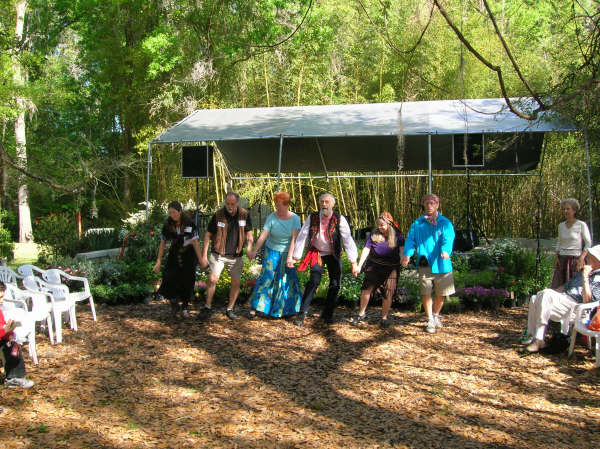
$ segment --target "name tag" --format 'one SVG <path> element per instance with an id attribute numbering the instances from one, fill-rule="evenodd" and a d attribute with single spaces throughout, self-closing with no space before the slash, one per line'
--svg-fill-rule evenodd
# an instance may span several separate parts
<path id="1" fill-rule="evenodd" d="M 239 220 L 239 222 L 238 223 L 240 227 L 246 226 L 246 220 Z"/>
<path id="2" fill-rule="evenodd" d="M 219 227 L 223 227 L 223 229 L 226 225 L 225 222 L 217 222 L 217 226 Z"/>
<path id="3" fill-rule="evenodd" d="M 187 233 L 192 232 L 192 227 L 185 227 L 184 229 L 184 233 L 185 232 Z"/>

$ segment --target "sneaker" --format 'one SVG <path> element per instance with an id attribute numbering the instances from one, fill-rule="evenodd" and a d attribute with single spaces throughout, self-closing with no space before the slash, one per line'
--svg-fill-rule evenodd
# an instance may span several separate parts
<path id="1" fill-rule="evenodd" d="M 527 352 L 532 353 L 538 352 L 539 350 L 544 349 L 546 345 L 544 341 L 539 340 L 535 340 L 525 348 Z"/>
<path id="2" fill-rule="evenodd" d="M 235 320 L 239 317 L 234 313 L 233 309 L 227 309 L 225 313 L 227 317 L 231 320 Z"/>
<path id="3" fill-rule="evenodd" d="M 189 310 L 185 309 L 184 308 L 181 312 L 181 314 L 182 318 L 187 319 L 191 318 L 190 317 L 190 315 Z"/>
<path id="4" fill-rule="evenodd" d="M 210 318 L 212 314 L 212 309 L 208 307 L 204 307 L 200 312 L 198 316 L 198 319 L 202 321 L 206 321 L 206 320 L 210 319 Z"/>
<path id="5" fill-rule="evenodd" d="M 366 321 L 366 315 L 361 315 L 357 314 L 352 320 L 350 324 L 353 326 L 356 326 L 361 323 L 365 323 Z"/>
<path id="6" fill-rule="evenodd" d="M 436 325 L 435 320 L 434 318 L 430 318 L 425 328 L 425 331 L 429 333 L 434 334 L 436 331 Z"/>
<path id="7" fill-rule="evenodd" d="M 30 380 L 23 378 L 9 378 L 5 380 L 5 384 L 9 387 L 19 387 L 25 389 L 31 388 L 34 384 L 34 382 Z"/>
<path id="8" fill-rule="evenodd" d="M 435 327 L 438 328 L 442 328 L 443 326 L 441 321 L 440 316 L 439 314 L 434 314 L 433 317 L 435 323 Z"/>
<path id="9" fill-rule="evenodd" d="M 381 319 L 380 323 L 380 327 L 386 329 L 384 328 L 389 328 L 391 323 L 390 324 L 390 320 L 387 318 L 383 319 Z"/>
<path id="10" fill-rule="evenodd" d="M 306 318 L 306 313 L 302 312 L 299 312 L 296 316 L 295 320 L 294 321 L 294 325 L 298 326 L 302 326 L 304 324 L 305 316 Z"/>
<path id="11" fill-rule="evenodd" d="M 524 336 L 520 338 L 520 343 L 524 345 L 528 345 L 532 343 L 533 343 L 534 339 L 533 336 L 528 335 L 524 335 Z"/>

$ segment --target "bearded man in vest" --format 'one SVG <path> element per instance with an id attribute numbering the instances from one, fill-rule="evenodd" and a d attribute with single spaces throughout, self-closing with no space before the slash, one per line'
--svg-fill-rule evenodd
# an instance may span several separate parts
<path id="1" fill-rule="evenodd" d="M 319 198 L 320 211 L 312 213 L 308 216 L 295 241 L 290 246 L 287 264 L 290 268 L 301 258 L 306 241 L 309 240 L 309 249 L 298 269 L 302 271 L 310 266 L 310 277 L 305 287 L 301 309 L 294 322 L 298 327 L 302 325 L 307 314 L 312 300 L 321 280 L 323 269 L 326 265 L 330 280 L 325 307 L 320 318 L 327 324 L 333 323 L 333 315 L 341 282 L 342 268 L 342 245 L 353 268 L 356 266 L 357 254 L 356 245 L 351 235 L 350 228 L 346 219 L 336 211 L 332 211 L 335 204 L 335 197 L 329 193 L 324 193 Z"/>
<path id="2" fill-rule="evenodd" d="M 227 317 L 232 320 L 238 318 L 233 309 L 240 290 L 240 283 L 243 266 L 242 258 L 244 245 L 246 245 L 246 251 L 250 251 L 253 243 L 252 228 L 250 216 L 247 210 L 239 207 L 239 194 L 230 191 L 225 198 L 225 207 L 216 212 L 209 223 L 204 238 L 200 263 L 202 267 L 210 266 L 210 274 L 208 280 L 206 292 L 206 303 L 198 318 L 202 320 L 208 319 L 212 313 L 212 303 L 217 283 L 223 269 L 226 267 L 231 277 L 231 285 L 229 295 L 229 300 L 226 312 Z M 207 258 L 209 243 L 212 245 L 210 257 Z"/>

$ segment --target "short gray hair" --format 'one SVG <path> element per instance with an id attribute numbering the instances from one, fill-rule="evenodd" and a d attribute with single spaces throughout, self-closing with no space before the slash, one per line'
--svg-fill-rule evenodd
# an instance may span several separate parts
<path id="1" fill-rule="evenodd" d="M 565 205 L 569 205 L 577 213 L 580 208 L 580 204 L 578 200 L 574 198 L 567 198 L 560 201 L 560 208 L 564 207 Z"/>
<path id="2" fill-rule="evenodd" d="M 336 199 L 335 196 L 328 192 L 325 192 L 319 196 L 319 201 L 324 197 L 329 197 L 333 200 L 334 204 L 336 203 Z"/>
<path id="3" fill-rule="evenodd" d="M 236 198 L 237 202 L 239 202 L 240 198 L 239 194 L 233 191 L 229 191 L 226 195 L 226 198 L 232 196 Z"/>

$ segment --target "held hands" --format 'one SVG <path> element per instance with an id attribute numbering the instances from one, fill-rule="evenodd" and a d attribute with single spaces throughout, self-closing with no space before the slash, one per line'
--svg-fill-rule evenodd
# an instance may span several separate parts
<path id="1" fill-rule="evenodd" d="M 449 254 L 445 252 L 441 252 L 440 255 L 441 258 L 444 259 L 449 259 L 450 257 L 450 255 Z"/>
<path id="2" fill-rule="evenodd" d="M 203 255 L 203 256 L 200 257 L 199 262 L 202 269 L 204 269 L 209 265 L 207 257 Z"/>
<path id="3" fill-rule="evenodd" d="M 357 264 L 353 264 L 352 267 L 352 274 L 355 278 L 356 277 L 360 274 L 362 268 L 363 267 Z"/>
<path id="4" fill-rule="evenodd" d="M 247 250 L 246 253 L 247 257 L 249 260 L 253 260 L 256 256 L 257 252 L 256 250 Z"/>
<path id="5" fill-rule="evenodd" d="M 583 258 L 579 257 L 581 258 L 578 258 L 576 266 L 576 271 L 581 271 L 583 268 L 585 264 L 585 257 Z M 558 264 L 557 265 L 558 267 Z"/>
<path id="6" fill-rule="evenodd" d="M 287 267 L 290 268 L 294 268 L 296 261 L 296 260 L 292 258 L 288 258 L 286 264 Z"/>
<path id="7" fill-rule="evenodd" d="M 402 267 L 407 267 L 408 264 L 410 260 L 410 257 L 408 256 L 403 256 L 401 260 L 401 263 Z"/>

